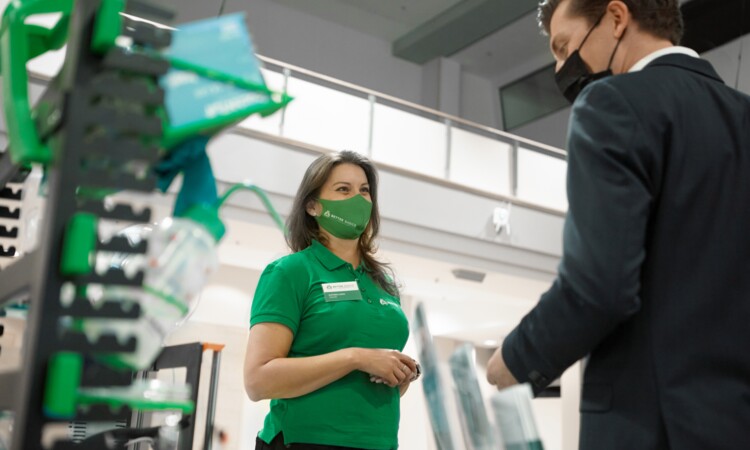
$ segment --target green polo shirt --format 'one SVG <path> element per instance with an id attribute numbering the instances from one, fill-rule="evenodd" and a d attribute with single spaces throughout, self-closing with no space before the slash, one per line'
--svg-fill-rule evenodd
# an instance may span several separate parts
<path id="1" fill-rule="evenodd" d="M 303 357 L 319 355 L 350 347 L 403 349 L 409 334 L 407 319 L 400 306 L 400 299 L 390 295 L 376 284 L 362 265 L 356 270 L 316 240 L 302 251 L 283 257 L 267 266 L 258 283 L 252 306 L 250 326 L 265 322 L 279 323 L 289 327 L 294 336 L 288 357 Z M 381 450 L 396 449 L 400 412 L 400 398 L 398 389 L 370 382 L 368 373 L 354 371 L 342 378 L 314 392 L 295 398 L 273 400 L 259 437 L 267 443 L 283 430 L 285 443 L 309 443 Z"/>

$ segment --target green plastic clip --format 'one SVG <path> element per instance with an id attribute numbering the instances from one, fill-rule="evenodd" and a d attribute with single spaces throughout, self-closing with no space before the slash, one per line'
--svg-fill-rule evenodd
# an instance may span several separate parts
<path id="1" fill-rule="evenodd" d="M 226 231 L 225 227 L 219 216 L 219 210 L 231 196 L 239 190 L 247 190 L 253 192 L 259 197 L 279 229 L 286 235 L 287 231 L 284 222 L 263 190 L 249 182 L 245 182 L 236 184 L 230 187 L 214 205 L 196 204 L 179 216 L 184 217 L 202 225 L 214 238 L 216 242 L 220 242 Z"/>
<path id="2" fill-rule="evenodd" d="M 89 213 L 76 213 L 71 219 L 66 230 L 63 245 L 61 263 L 60 269 L 62 274 L 67 276 L 80 275 L 84 275 L 92 273 L 93 267 L 92 255 L 95 250 L 98 234 L 97 230 L 98 220 L 97 216 Z"/>
<path id="3" fill-rule="evenodd" d="M 65 419 L 73 418 L 76 413 L 77 398 L 83 367 L 83 358 L 80 354 L 69 352 L 60 352 L 52 356 L 49 363 L 48 374 L 46 381 L 43 406 L 45 414 L 51 417 Z"/>
<path id="4" fill-rule="evenodd" d="M 107 388 L 81 388 L 81 378 L 83 371 L 83 356 L 77 353 L 69 352 L 61 352 L 53 355 L 50 359 L 45 387 L 43 403 L 43 411 L 49 417 L 56 419 L 74 419 L 79 406 L 87 406 L 99 404 L 107 405 L 115 410 L 125 406 L 135 409 L 155 411 L 160 410 L 178 410 L 188 414 L 194 412 L 196 406 L 191 400 L 167 399 L 151 399 L 129 395 L 126 388 L 119 387 Z"/>
<path id="5" fill-rule="evenodd" d="M 92 39 L 91 46 L 92 51 L 99 54 L 105 53 L 116 45 L 116 38 L 122 33 L 122 16 L 120 15 L 125 9 L 125 0 L 103 0 L 100 8 L 97 13 Z"/>
<path id="6" fill-rule="evenodd" d="M 82 390 L 78 396 L 78 402 L 82 405 L 104 404 L 116 410 L 124 406 L 139 410 L 157 411 L 170 410 L 178 410 L 187 414 L 194 412 L 195 406 L 191 400 L 151 400 L 143 398 L 131 398 L 126 395 L 112 393 L 108 394 L 104 388 L 93 390 Z"/>
<path id="7" fill-rule="evenodd" d="M 229 198 L 238 190 L 247 190 L 257 195 L 276 225 L 279 230 L 286 236 L 288 231 L 283 220 L 271 202 L 264 190 L 249 181 L 245 181 L 245 182 L 234 184 L 226 191 L 218 201 L 218 205 L 217 208 L 221 208 Z"/>
<path id="8" fill-rule="evenodd" d="M 36 163 L 49 164 L 53 158 L 52 150 L 40 140 L 34 121 L 28 94 L 28 78 L 26 63 L 31 59 L 47 51 L 61 48 L 66 40 L 70 14 L 74 0 L 14 0 L 8 4 L 3 14 L 0 29 L 0 71 L 2 75 L 3 104 L 10 145 L 10 156 L 14 163 Z M 49 29 L 35 25 L 24 23 L 31 15 L 62 12 L 61 17 L 53 28 Z"/>

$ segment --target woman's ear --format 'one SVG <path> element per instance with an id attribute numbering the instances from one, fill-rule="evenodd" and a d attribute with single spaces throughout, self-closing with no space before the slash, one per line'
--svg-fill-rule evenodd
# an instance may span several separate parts
<path id="1" fill-rule="evenodd" d="M 307 203 L 306 208 L 306 210 L 307 214 L 313 217 L 315 217 L 319 215 L 320 211 L 320 203 L 315 200 L 311 200 Z"/>

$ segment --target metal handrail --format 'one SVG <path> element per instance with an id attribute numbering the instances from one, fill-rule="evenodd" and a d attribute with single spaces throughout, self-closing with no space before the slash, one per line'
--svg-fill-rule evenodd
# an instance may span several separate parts
<path id="1" fill-rule="evenodd" d="M 430 108 L 369 89 L 303 68 L 261 55 L 255 55 L 265 64 L 264 68 L 277 72 L 283 73 L 283 69 L 287 69 L 296 74 L 301 74 L 308 78 L 319 80 L 321 84 L 340 87 L 339 91 L 358 92 L 363 99 L 371 96 L 384 100 L 391 104 L 398 105 L 403 110 L 415 110 L 441 119 L 460 124 L 466 127 L 476 129 L 499 137 L 509 143 L 526 144 L 522 148 L 565 160 L 567 159 L 567 152 L 558 148 L 509 133 Z"/>
<path id="2" fill-rule="evenodd" d="M 372 144 L 374 109 L 375 104 L 391 107 L 406 113 L 422 117 L 443 125 L 446 131 L 444 170 L 442 177 L 428 176 L 434 181 L 438 178 L 454 186 L 462 184 L 451 181 L 453 142 L 450 137 L 454 127 L 504 144 L 509 146 L 508 163 L 509 195 L 492 192 L 482 191 L 489 195 L 502 197 L 506 201 L 527 207 L 535 204 L 535 209 L 556 215 L 565 215 L 565 210 L 552 207 L 547 207 L 520 199 L 518 193 L 519 150 L 532 152 L 563 161 L 567 161 L 567 153 L 560 149 L 483 125 L 449 114 L 391 96 L 281 61 L 259 55 L 259 59 L 264 63 L 264 69 L 279 74 L 283 77 L 283 91 L 287 90 L 289 80 L 296 79 L 359 98 L 370 102 L 370 136 L 367 154 L 372 157 Z M 282 114 L 278 135 L 281 140 L 287 139 L 284 129 L 285 114 Z M 299 146 L 299 141 L 292 139 Z M 241 125 L 239 129 L 247 128 Z"/>

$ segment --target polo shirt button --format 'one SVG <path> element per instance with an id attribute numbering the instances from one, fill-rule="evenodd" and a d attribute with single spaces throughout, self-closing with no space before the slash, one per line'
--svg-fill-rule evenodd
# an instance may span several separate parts
<path id="1" fill-rule="evenodd" d="M 369 301 L 367 302 L 371 304 L 372 302 L 372 300 L 371 299 L 366 300 Z"/>

